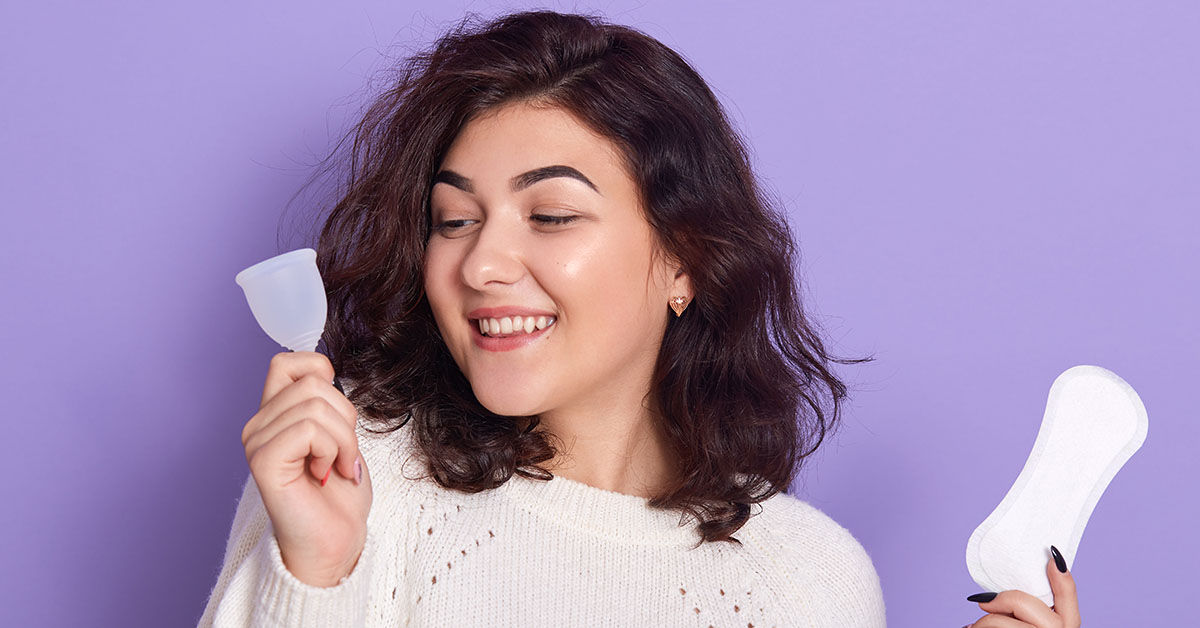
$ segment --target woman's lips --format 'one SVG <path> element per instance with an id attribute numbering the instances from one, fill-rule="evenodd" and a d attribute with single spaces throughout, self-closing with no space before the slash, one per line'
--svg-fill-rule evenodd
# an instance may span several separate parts
<path id="1" fill-rule="evenodd" d="M 555 322 L 542 329 L 536 329 L 530 333 L 520 333 L 498 338 L 482 335 L 477 321 L 467 321 L 472 330 L 472 339 L 477 346 L 485 350 L 498 352 L 513 350 L 527 345 L 538 340 L 547 334 L 559 324 L 556 319 Z"/>

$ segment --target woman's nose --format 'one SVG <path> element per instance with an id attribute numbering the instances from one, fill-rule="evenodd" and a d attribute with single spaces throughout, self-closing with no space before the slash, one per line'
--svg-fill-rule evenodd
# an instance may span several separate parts
<path id="1" fill-rule="evenodd" d="M 526 272 L 522 261 L 521 244 L 522 240 L 519 234 L 519 219 L 513 220 L 494 217 L 484 220 L 476 232 L 462 260 L 461 271 L 464 283 L 474 289 L 483 290 L 493 283 L 510 284 L 517 282 Z"/>

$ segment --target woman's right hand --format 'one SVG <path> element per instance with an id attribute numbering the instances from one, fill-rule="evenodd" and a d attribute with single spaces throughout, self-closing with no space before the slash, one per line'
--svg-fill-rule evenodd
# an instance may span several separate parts
<path id="1" fill-rule="evenodd" d="M 297 579 L 312 586 L 331 587 L 352 572 L 365 545 L 367 520 L 372 500 L 371 483 L 365 463 L 360 458 L 356 432 L 357 408 L 331 383 L 335 374 L 327 357 L 315 352 L 286 352 L 275 355 L 270 363 L 259 410 L 246 423 L 242 435 L 247 461 L 275 530 L 284 564 Z M 361 465 L 361 485 L 355 482 L 356 462 Z"/>
<path id="2" fill-rule="evenodd" d="M 1051 556 L 1045 568 L 1053 596 L 1054 607 L 1048 606 L 1037 597 L 1019 590 L 1010 590 L 998 593 L 981 593 L 969 597 L 968 601 L 979 601 L 981 609 L 989 613 L 972 624 L 962 628 L 1080 628 L 1081 622 L 1076 585 L 1072 574 L 1068 572 L 1066 562 L 1055 547 L 1051 546 Z"/>

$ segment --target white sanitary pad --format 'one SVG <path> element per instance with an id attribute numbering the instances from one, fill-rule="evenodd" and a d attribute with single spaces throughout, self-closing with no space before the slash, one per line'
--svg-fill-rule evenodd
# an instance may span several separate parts
<path id="1" fill-rule="evenodd" d="M 1126 461 L 1140 448 L 1146 436 L 1148 423 L 1146 409 L 1134 389 L 1114 373 L 1100 367 L 1080 365 L 1063 372 L 1052 385 L 1041 427 L 1030 455 L 1019 476 L 997 508 L 976 528 L 967 545 L 966 560 L 971 577 L 986 591 L 1023 590 L 1052 605 L 1053 597 L 1045 571 L 1051 543 L 1060 550 L 1070 568 L 1087 522 L 1102 493 Z"/>

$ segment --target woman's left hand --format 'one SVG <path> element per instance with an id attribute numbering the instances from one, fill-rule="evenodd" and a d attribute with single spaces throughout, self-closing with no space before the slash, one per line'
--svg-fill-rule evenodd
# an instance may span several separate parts
<path id="1" fill-rule="evenodd" d="M 989 613 L 970 625 L 970 628 L 1079 628 L 1081 624 L 1075 582 L 1069 572 L 1059 570 L 1053 557 L 1047 564 L 1047 574 L 1053 595 L 1054 607 L 1049 607 L 1037 597 L 1019 590 L 1010 590 L 999 593 L 990 601 L 980 603 L 980 608 Z"/>

